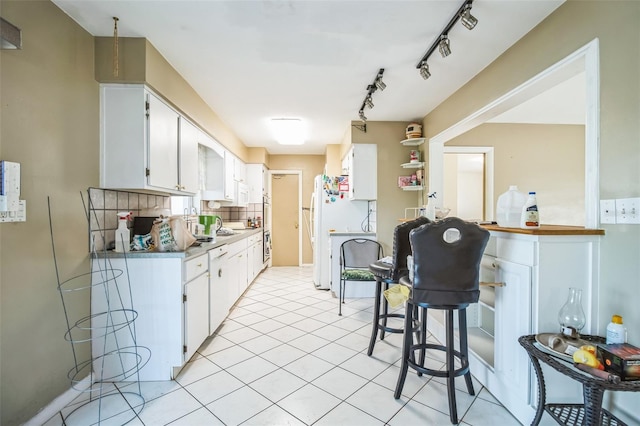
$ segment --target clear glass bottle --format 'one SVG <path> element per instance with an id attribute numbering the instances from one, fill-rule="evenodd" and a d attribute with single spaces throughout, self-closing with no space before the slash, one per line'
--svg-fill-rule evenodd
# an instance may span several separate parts
<path id="1" fill-rule="evenodd" d="M 569 288 L 569 292 L 567 300 L 560 310 L 558 316 L 558 320 L 561 326 L 563 334 L 565 334 L 565 328 L 570 327 L 574 329 L 579 333 L 586 323 L 586 318 L 581 304 L 582 290 L 575 288 Z"/>

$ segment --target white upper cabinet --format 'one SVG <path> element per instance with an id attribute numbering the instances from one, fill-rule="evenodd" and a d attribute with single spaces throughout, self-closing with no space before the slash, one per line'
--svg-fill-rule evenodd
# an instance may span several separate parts
<path id="1" fill-rule="evenodd" d="M 267 180 L 268 172 L 266 168 L 263 164 L 247 164 L 247 183 L 249 187 L 249 203 L 263 203 L 263 196 L 267 195 Z"/>
<path id="2" fill-rule="evenodd" d="M 347 165 L 347 172 L 349 179 L 349 198 L 353 200 L 377 200 L 377 145 L 373 144 L 353 144 L 347 154 L 345 162 L 343 159 L 343 169 L 345 164 Z"/>
<path id="3" fill-rule="evenodd" d="M 185 140 L 184 146 L 180 142 L 180 114 L 168 105 L 143 85 L 123 84 L 104 84 L 100 86 L 101 94 L 100 183 L 103 188 L 144 190 L 181 195 L 193 195 L 197 190 L 198 169 L 197 164 L 197 141 L 194 149 L 193 143 Z"/>
<path id="4" fill-rule="evenodd" d="M 205 143 L 205 136 L 203 132 L 190 122 L 183 117 L 180 117 L 179 162 L 179 183 L 181 191 L 185 191 L 190 193 L 194 193 L 198 191 L 198 145 Z"/>

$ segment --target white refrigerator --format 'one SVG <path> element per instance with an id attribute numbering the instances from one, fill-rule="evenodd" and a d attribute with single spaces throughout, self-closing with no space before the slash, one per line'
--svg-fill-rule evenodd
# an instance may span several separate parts
<path id="1" fill-rule="evenodd" d="M 351 201 L 348 197 L 348 181 L 347 176 L 335 176 L 317 175 L 314 180 L 314 191 L 312 195 L 310 206 L 310 218 L 311 242 L 313 249 L 313 273 L 314 285 L 319 289 L 331 289 L 331 266 L 329 236 L 329 231 L 342 232 L 369 232 L 369 203 L 365 201 Z"/>

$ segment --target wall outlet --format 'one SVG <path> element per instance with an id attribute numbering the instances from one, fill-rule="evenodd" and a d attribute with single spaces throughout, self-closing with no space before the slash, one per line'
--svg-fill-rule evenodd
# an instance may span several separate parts
<path id="1" fill-rule="evenodd" d="M 610 199 L 612 200 L 600 200 L 600 224 L 616 224 L 616 200 Z"/>
<path id="2" fill-rule="evenodd" d="M 615 205 L 616 213 L 616 223 L 621 224 L 640 224 L 640 198 L 627 198 L 623 199 L 616 199 Z"/>

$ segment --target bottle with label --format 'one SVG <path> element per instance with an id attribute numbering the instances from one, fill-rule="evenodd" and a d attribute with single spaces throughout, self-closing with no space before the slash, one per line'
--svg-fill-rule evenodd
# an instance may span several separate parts
<path id="1" fill-rule="evenodd" d="M 522 209 L 528 197 L 523 193 L 519 191 L 517 185 L 510 185 L 508 191 L 500 195 L 497 200 L 496 219 L 498 226 L 505 227 L 518 228 L 520 225 L 520 221 L 522 213 Z"/>
<path id="2" fill-rule="evenodd" d="M 520 227 L 524 229 L 533 228 L 538 228 L 540 227 L 538 207 L 535 192 L 529 192 L 529 196 L 522 209 L 522 211 L 520 223 Z"/>
<path id="3" fill-rule="evenodd" d="M 626 329 L 623 324 L 622 317 L 619 315 L 613 315 L 611 321 L 606 329 L 606 344 L 620 344 L 626 342 Z"/>
<path id="4" fill-rule="evenodd" d="M 130 231 L 127 225 L 131 212 L 118 212 L 118 227 L 115 232 L 115 252 L 130 252 Z"/>

